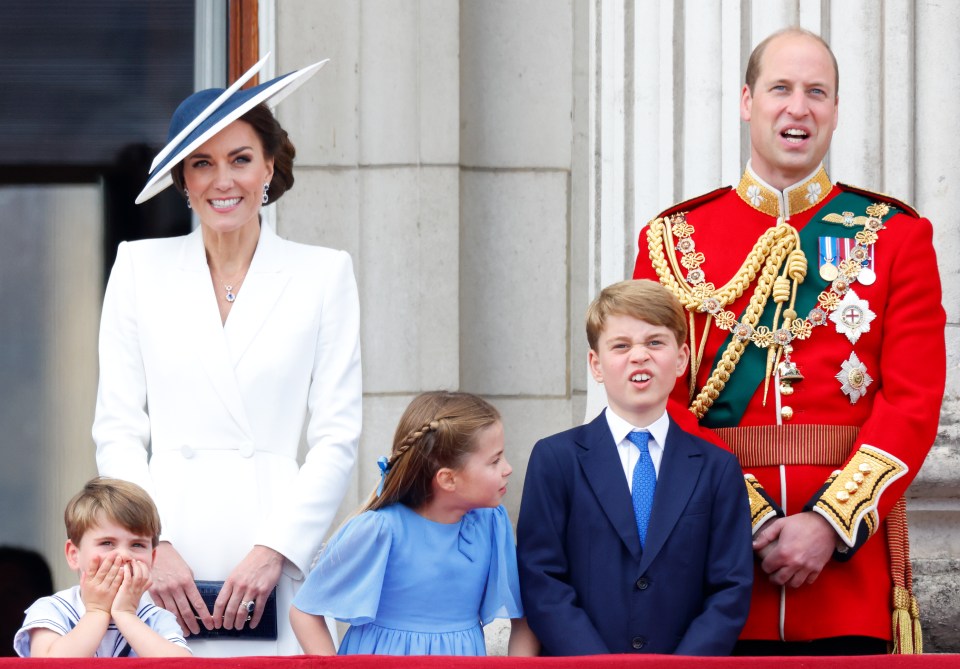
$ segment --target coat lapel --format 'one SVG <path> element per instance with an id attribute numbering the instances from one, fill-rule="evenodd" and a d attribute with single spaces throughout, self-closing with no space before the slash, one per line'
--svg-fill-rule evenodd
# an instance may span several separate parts
<path id="1" fill-rule="evenodd" d="M 284 268 L 282 242 L 268 226 L 262 226 L 259 241 L 249 269 L 223 328 L 231 365 L 235 369 L 257 334 L 269 318 L 280 296 L 289 282 L 292 275 Z"/>
<path id="2" fill-rule="evenodd" d="M 183 318 L 174 318 L 186 330 L 197 349 L 199 360 L 216 393 L 241 430 L 252 436 L 252 431 L 231 361 L 205 255 L 201 232 L 199 228 L 184 239 L 180 254 L 177 293 L 182 297 Z"/>
<path id="3" fill-rule="evenodd" d="M 658 477 L 652 511 L 639 571 L 641 573 L 647 569 L 664 545 L 686 507 L 698 480 L 704 463 L 703 455 L 694 447 L 687 434 L 671 420 Z"/>
<path id="4" fill-rule="evenodd" d="M 635 560 L 640 559 L 641 551 L 638 533 L 629 490 L 619 457 L 604 412 L 583 428 L 577 442 L 581 449 L 578 455 L 582 470 L 601 507 L 623 542 Z"/>

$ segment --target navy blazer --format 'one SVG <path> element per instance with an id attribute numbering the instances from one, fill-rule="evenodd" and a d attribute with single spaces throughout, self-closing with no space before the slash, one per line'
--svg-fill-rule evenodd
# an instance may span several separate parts
<path id="1" fill-rule="evenodd" d="M 615 653 L 673 653 L 689 655 L 729 655 L 745 622 L 749 608 L 753 568 L 749 506 L 740 466 L 733 454 L 681 430 L 671 419 L 658 479 L 645 548 L 641 550 L 629 487 L 604 413 L 590 423 L 543 439 L 535 445 L 527 469 L 517 530 L 521 593 L 528 622 L 540 641 L 544 655 L 577 655 Z"/>

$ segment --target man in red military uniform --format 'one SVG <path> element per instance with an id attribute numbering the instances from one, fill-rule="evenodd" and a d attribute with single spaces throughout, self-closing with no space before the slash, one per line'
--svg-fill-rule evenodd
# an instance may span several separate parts
<path id="1" fill-rule="evenodd" d="M 691 371 L 674 389 L 671 414 L 697 418 L 739 456 L 750 495 L 757 569 L 750 615 L 736 652 L 743 654 L 830 654 L 921 651 L 916 602 L 912 598 L 903 496 L 935 439 L 945 379 L 944 310 L 930 222 L 897 200 L 831 182 L 821 165 L 838 120 L 838 68 L 828 45 L 811 32 L 788 28 L 760 43 L 750 58 L 741 98 L 741 117 L 750 124 L 751 157 L 738 187 L 721 189 L 664 211 L 642 231 L 634 278 L 657 278 L 677 295 L 690 314 Z"/>

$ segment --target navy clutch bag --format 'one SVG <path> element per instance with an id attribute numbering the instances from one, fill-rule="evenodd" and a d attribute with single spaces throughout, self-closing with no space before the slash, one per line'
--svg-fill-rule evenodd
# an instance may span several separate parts
<path id="1" fill-rule="evenodd" d="M 269 594 L 261 620 L 256 628 L 250 628 L 247 623 L 242 630 L 233 629 L 229 630 L 223 628 L 208 630 L 201 624 L 199 634 L 190 636 L 191 638 L 208 639 L 229 639 L 276 640 L 278 633 L 277 618 L 276 587 Z M 215 601 L 223 585 L 223 581 L 205 581 L 199 580 L 195 583 L 209 611 L 213 611 Z"/>

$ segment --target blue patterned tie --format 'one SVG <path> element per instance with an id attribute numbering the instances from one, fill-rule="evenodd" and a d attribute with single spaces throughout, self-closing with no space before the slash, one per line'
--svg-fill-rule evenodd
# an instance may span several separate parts
<path id="1" fill-rule="evenodd" d="M 628 434 L 628 439 L 639 449 L 639 458 L 634 469 L 632 479 L 632 498 L 641 547 L 645 546 L 645 540 L 653 503 L 656 481 L 656 472 L 648 450 L 649 432 L 643 431 L 633 431 Z"/>

